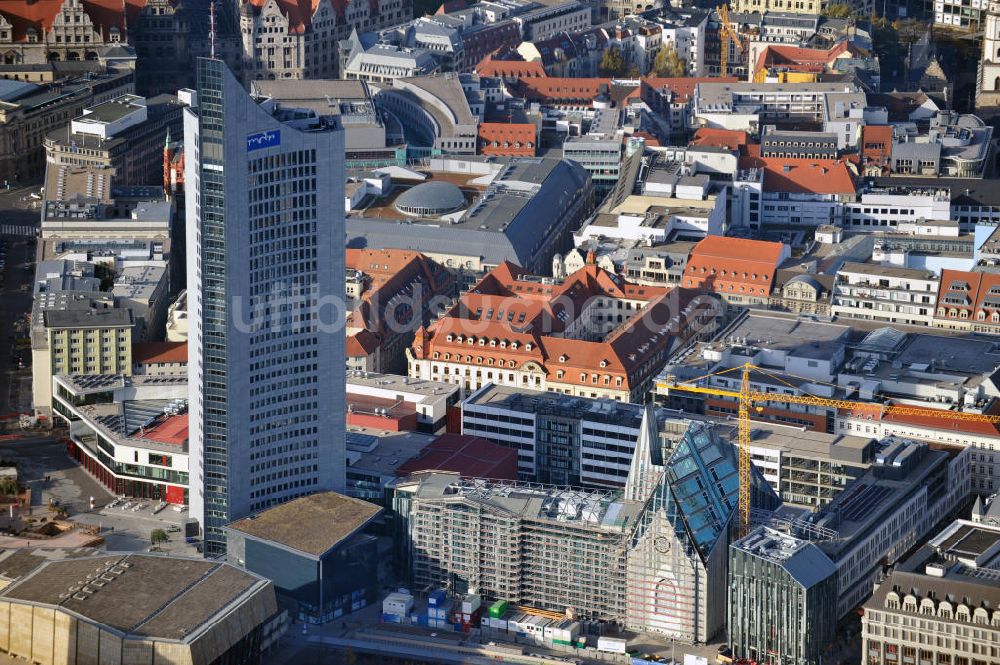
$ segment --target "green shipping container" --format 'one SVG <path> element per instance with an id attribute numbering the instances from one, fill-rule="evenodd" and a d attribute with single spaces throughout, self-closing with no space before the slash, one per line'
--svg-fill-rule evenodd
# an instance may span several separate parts
<path id="1" fill-rule="evenodd" d="M 506 612 L 509 605 L 508 601 L 502 600 L 498 600 L 489 607 L 489 616 L 492 618 L 502 618 Z"/>

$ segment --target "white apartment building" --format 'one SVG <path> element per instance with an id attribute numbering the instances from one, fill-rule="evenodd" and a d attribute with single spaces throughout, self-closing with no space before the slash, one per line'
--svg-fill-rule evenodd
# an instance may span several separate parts
<path id="1" fill-rule="evenodd" d="M 940 280 L 940 275 L 928 271 L 860 263 L 845 263 L 838 272 L 832 296 L 831 311 L 836 317 L 847 317 L 896 324 L 930 326 L 934 317 Z"/>
<path id="2" fill-rule="evenodd" d="M 608 400 L 573 397 L 557 393 L 525 390 L 489 384 L 470 395 L 462 404 L 462 433 L 482 437 L 518 451 L 518 470 L 520 479 L 554 484 L 604 488 L 624 486 L 641 429 L 643 410 L 639 405 Z M 660 424 L 666 417 L 665 410 L 659 417 Z"/>
<path id="3" fill-rule="evenodd" d="M 898 187 L 873 187 L 866 190 L 854 201 L 844 203 L 840 225 L 847 229 L 857 231 L 898 229 L 901 225 L 919 220 L 934 221 L 948 221 L 953 219 L 951 211 L 951 198 L 948 189 L 925 187 L 910 187 L 905 185 Z"/>
<path id="4" fill-rule="evenodd" d="M 863 120 L 862 116 L 855 118 L 851 115 L 866 107 L 866 95 L 855 87 L 841 83 L 793 83 L 765 84 L 749 82 L 727 83 L 701 82 L 696 86 L 693 113 L 695 126 L 757 132 L 762 124 L 772 124 L 776 121 L 796 121 L 823 123 L 825 132 L 838 133 L 838 144 L 843 140 L 846 146 L 850 135 L 855 134 Z"/>

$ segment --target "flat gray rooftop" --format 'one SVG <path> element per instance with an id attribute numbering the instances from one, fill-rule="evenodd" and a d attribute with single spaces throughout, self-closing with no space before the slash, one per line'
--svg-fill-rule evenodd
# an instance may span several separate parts
<path id="1" fill-rule="evenodd" d="M 310 495 L 293 500 L 240 520 L 230 523 L 227 528 L 266 541 L 270 541 L 313 556 L 321 556 L 361 528 L 382 511 L 380 507 L 368 502 L 329 491 Z"/>
<path id="2" fill-rule="evenodd" d="M 73 119 L 79 121 L 101 123 L 111 123 L 138 111 L 143 106 L 135 103 L 142 98 L 130 95 L 126 95 L 92 107 L 85 109 L 86 113 Z"/>
<path id="3" fill-rule="evenodd" d="M 14 600 L 58 606 L 125 633 L 176 640 L 182 640 L 214 616 L 230 607 L 238 597 L 255 587 L 268 584 L 265 580 L 226 564 L 200 559 L 138 554 L 108 554 L 103 556 L 84 557 L 45 562 L 0 592 L 0 596 Z"/>
<path id="4" fill-rule="evenodd" d="M 109 327 L 129 327 L 133 325 L 133 319 L 131 310 L 122 308 L 107 308 L 91 309 L 65 309 L 47 310 L 43 313 L 44 319 L 44 325 L 48 328 L 86 328 Z"/>
<path id="5" fill-rule="evenodd" d="M 798 352 L 812 346 L 818 346 L 830 349 L 832 345 L 845 344 L 851 332 L 851 326 L 838 324 L 804 320 L 794 317 L 785 317 L 751 313 L 738 326 L 727 332 L 727 337 L 745 339 L 747 344 L 753 345 L 759 344 L 767 348 L 786 349 L 794 349 Z"/>
<path id="6" fill-rule="evenodd" d="M 553 392 L 524 390 L 507 386 L 491 385 L 481 389 L 466 402 L 470 405 L 495 408 L 525 413 L 555 413 L 580 419 L 613 424 L 624 427 L 639 428 L 644 413 L 641 405 L 598 399 L 575 397 Z"/>

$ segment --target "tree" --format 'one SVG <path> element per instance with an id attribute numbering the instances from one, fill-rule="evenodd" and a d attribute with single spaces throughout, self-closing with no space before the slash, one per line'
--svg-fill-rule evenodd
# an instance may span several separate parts
<path id="1" fill-rule="evenodd" d="M 672 43 L 664 43 L 656 54 L 652 68 L 652 73 L 656 76 L 663 77 L 678 78 L 686 75 L 686 61 L 680 57 Z"/>
<path id="2" fill-rule="evenodd" d="M 628 70 L 621 52 L 617 47 L 612 46 L 603 52 L 599 67 L 600 76 L 613 77 L 624 76 Z"/>
<path id="3" fill-rule="evenodd" d="M 852 12 L 851 8 L 848 4 L 840 3 L 830 4 L 823 10 L 822 15 L 831 18 L 845 19 L 851 16 Z"/>
<path id="4" fill-rule="evenodd" d="M 20 486 L 15 478 L 7 477 L 0 479 L 0 495 L 5 496 L 17 496 L 20 492 Z"/>
<path id="5" fill-rule="evenodd" d="M 150 540 L 152 545 L 155 546 L 169 541 L 169 537 L 166 532 L 162 529 L 156 528 L 158 529 L 153 529 L 150 533 Z"/>
<path id="6" fill-rule="evenodd" d="M 102 263 L 97 263 L 94 268 L 95 277 L 100 280 L 100 287 L 101 291 L 109 291 L 113 286 L 115 274 L 114 269 Z"/>

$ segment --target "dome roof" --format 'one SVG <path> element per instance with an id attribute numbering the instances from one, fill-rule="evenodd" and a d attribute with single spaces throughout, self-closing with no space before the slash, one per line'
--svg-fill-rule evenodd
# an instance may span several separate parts
<path id="1" fill-rule="evenodd" d="M 395 201 L 395 207 L 398 211 L 408 214 L 427 216 L 437 216 L 453 212 L 465 207 L 466 199 L 460 188 L 451 183 L 442 181 L 430 181 L 418 185 L 402 193 Z"/>

